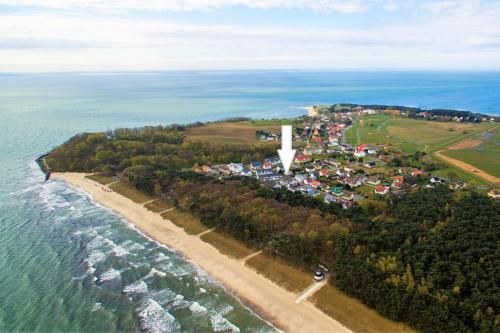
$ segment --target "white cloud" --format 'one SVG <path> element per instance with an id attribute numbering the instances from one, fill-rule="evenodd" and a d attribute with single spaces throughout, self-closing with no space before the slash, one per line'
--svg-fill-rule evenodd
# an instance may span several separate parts
<path id="1" fill-rule="evenodd" d="M 362 0 L 122 0 L 124 1 L 116 0 L 0 0 L 0 4 L 15 6 L 27 6 L 43 7 L 55 9 L 62 9 L 87 8 L 110 11 L 121 10 L 140 10 L 163 11 L 179 11 L 210 10 L 230 6 L 244 6 L 250 8 L 264 9 L 281 8 L 309 9 L 315 11 L 336 11 L 344 13 L 354 13 L 367 9 Z"/>
<path id="2" fill-rule="evenodd" d="M 500 26 L 496 24 L 500 11 L 500 5 L 484 5 L 477 1 L 457 1 L 452 6 L 440 11 L 447 11 L 447 15 L 435 15 L 431 13 L 433 9 L 425 8 L 421 15 L 404 22 L 392 22 L 359 28 L 327 26 L 312 27 L 298 22 L 296 26 L 275 26 L 184 23 L 131 17 L 126 15 L 86 14 L 79 12 L 60 12 L 46 9 L 42 12 L 19 14 L 0 14 L 0 71 L 133 70 L 243 68 L 430 68 L 438 69 L 465 68 L 500 69 Z M 130 5 L 134 0 L 124 1 Z M 220 4 L 228 0 L 218 0 Z M 44 0 L 32 0 L 39 3 Z"/>

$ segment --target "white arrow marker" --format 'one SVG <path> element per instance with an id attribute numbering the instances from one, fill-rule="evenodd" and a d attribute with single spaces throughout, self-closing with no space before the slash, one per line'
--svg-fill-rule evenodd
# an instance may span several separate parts
<path id="1" fill-rule="evenodd" d="M 277 150 L 282 163 L 286 173 L 288 173 L 295 155 L 296 150 L 292 149 L 292 125 L 282 125 L 282 131 L 281 140 L 282 148 Z"/>

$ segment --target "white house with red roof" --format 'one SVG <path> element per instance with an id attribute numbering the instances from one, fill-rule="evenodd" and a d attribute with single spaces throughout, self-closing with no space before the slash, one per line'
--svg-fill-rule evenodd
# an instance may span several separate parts
<path id="1" fill-rule="evenodd" d="M 375 188 L 375 193 L 377 194 L 384 195 L 388 193 L 389 191 L 389 187 L 387 186 L 381 185 L 377 185 Z"/>
<path id="2" fill-rule="evenodd" d="M 354 155 L 359 158 L 361 157 L 365 157 L 366 155 L 365 151 L 364 150 L 366 147 L 366 145 L 362 144 L 355 148 L 355 150 Z"/>

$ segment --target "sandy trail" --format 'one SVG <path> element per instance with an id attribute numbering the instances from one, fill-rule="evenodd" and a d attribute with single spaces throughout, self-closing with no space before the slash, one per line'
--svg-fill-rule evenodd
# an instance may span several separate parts
<path id="1" fill-rule="evenodd" d="M 437 157 L 461 169 L 474 174 L 493 184 L 498 185 L 500 184 L 500 179 L 481 170 L 469 164 L 464 162 L 447 156 L 443 154 L 444 149 L 434 153 Z"/>
<path id="2" fill-rule="evenodd" d="M 86 181 L 83 173 L 53 173 L 51 178 L 63 180 L 72 185 L 82 189 L 91 194 L 95 201 L 111 209 L 135 225 L 143 232 L 154 239 L 183 253 L 186 257 L 192 260 L 210 275 L 215 278 L 263 317 L 275 324 L 278 328 L 288 332 L 309 332 L 313 333 L 344 332 L 351 332 L 346 327 L 317 309 L 313 304 L 306 300 L 298 304 L 294 303 L 298 295 L 287 291 L 236 260 L 219 253 L 214 247 L 202 241 L 195 235 L 187 235 L 183 229 L 140 205 L 114 192 L 107 192 L 100 187 Z"/>

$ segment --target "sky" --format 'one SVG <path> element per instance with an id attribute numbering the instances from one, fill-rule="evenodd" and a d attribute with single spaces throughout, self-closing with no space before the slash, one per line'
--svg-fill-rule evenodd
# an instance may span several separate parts
<path id="1" fill-rule="evenodd" d="M 193 70 L 277 69 L 388 70 L 466 70 L 500 71 L 500 0 L 239 0 L 0 0 L 0 72 L 51 72 Z"/>

